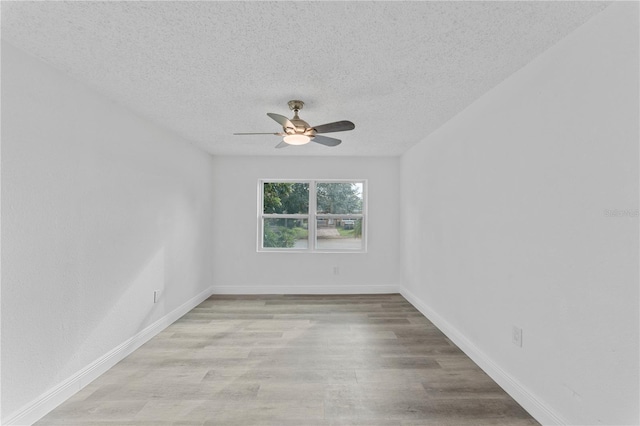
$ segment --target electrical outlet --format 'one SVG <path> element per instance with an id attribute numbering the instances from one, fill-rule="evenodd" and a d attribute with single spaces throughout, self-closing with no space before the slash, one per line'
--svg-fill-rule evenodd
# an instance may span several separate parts
<path id="1" fill-rule="evenodd" d="M 513 326 L 512 333 L 512 343 L 518 347 L 522 347 L 523 343 L 522 338 L 522 329 L 516 326 Z"/>
<path id="2" fill-rule="evenodd" d="M 333 273 L 334 275 L 338 275 L 340 274 L 340 270 L 339 266 L 334 266 L 333 269 Z"/>
<path id="3" fill-rule="evenodd" d="M 158 302 L 160 298 L 161 291 L 159 290 L 155 290 L 154 293 L 154 303 L 158 303 Z"/>

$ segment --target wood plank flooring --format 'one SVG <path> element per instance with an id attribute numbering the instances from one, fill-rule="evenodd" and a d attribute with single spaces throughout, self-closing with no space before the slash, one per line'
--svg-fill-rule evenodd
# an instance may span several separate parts
<path id="1" fill-rule="evenodd" d="M 155 425 L 296 425 L 385 425 L 535 425 L 539 424 L 410 304 L 399 294 L 388 295 L 256 296 L 212 296 L 42 419 L 36 425 Z"/>

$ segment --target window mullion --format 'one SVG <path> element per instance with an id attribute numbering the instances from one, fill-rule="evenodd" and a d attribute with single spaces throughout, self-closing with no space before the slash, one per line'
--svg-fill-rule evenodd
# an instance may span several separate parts
<path id="1" fill-rule="evenodd" d="M 317 221 L 316 218 L 317 207 L 316 206 L 317 201 L 316 196 L 316 181 L 311 181 L 309 187 L 309 218 L 308 223 L 309 251 L 315 251 L 316 247 Z"/>

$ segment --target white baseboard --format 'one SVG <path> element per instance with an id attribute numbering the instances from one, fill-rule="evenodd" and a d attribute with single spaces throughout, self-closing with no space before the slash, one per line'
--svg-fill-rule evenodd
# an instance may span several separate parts
<path id="1" fill-rule="evenodd" d="M 110 351 L 62 382 L 47 391 L 37 398 L 6 418 L 0 423 L 7 426 L 20 426 L 31 425 L 40 419 L 123 359 L 175 321 L 198 305 L 212 294 L 213 289 L 210 287 L 187 301 L 174 310 L 145 328 Z"/>
<path id="2" fill-rule="evenodd" d="M 239 295 L 262 294 L 289 294 L 287 295 L 300 294 L 308 295 L 315 294 L 383 294 L 398 293 L 400 288 L 396 285 L 333 285 L 311 286 L 269 286 L 247 285 L 230 285 L 226 286 L 213 286 L 213 294 L 235 294 Z"/>
<path id="3" fill-rule="evenodd" d="M 532 393 L 525 387 L 500 367 L 457 329 L 426 304 L 404 287 L 400 287 L 400 294 L 433 323 L 437 327 L 515 400 L 539 422 L 544 425 L 565 425 L 569 423 Z"/>

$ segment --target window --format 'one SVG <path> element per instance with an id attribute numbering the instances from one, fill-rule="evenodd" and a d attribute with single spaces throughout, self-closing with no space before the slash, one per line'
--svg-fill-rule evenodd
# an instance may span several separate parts
<path id="1" fill-rule="evenodd" d="M 340 252 L 366 252 L 366 180 L 312 180 L 296 181 L 274 180 L 260 180 L 259 185 L 258 251 Z"/>

